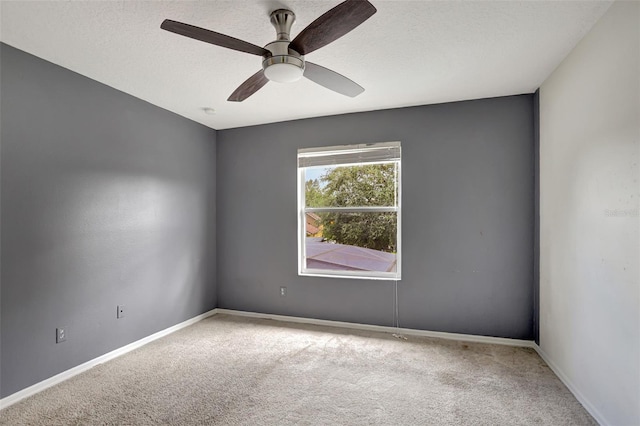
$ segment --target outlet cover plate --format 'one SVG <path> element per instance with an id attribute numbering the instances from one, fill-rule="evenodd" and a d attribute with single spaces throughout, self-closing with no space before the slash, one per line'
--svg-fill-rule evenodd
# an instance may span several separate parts
<path id="1" fill-rule="evenodd" d="M 123 305 L 118 305 L 117 308 L 117 318 L 120 319 L 124 317 L 125 315 L 125 306 Z"/>
<path id="2" fill-rule="evenodd" d="M 60 328 L 56 328 L 56 343 L 60 343 L 66 341 L 66 328 L 64 327 L 58 327 Z"/>

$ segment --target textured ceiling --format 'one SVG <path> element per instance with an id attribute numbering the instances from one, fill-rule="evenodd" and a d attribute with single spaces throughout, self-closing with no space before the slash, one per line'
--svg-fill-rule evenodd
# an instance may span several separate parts
<path id="1" fill-rule="evenodd" d="M 261 67 L 261 57 L 229 50 L 160 30 L 160 23 L 167 18 L 214 30 L 262 46 L 275 39 L 275 32 L 269 21 L 269 13 L 276 8 L 290 8 L 298 18 L 292 30 L 293 37 L 310 22 L 340 2 L 336 1 L 213 1 L 202 1 L 1 1 L 0 38 L 3 42 L 215 129 L 221 129 L 325 115 L 528 93 L 537 88 L 610 6 L 610 1 L 370 1 L 379 10 L 374 16 L 346 36 L 308 55 L 307 59 L 347 76 L 364 87 L 366 92 L 355 98 L 344 97 L 305 79 L 292 84 L 270 83 L 243 103 L 233 103 L 225 101 L 236 87 Z M 215 115 L 204 114 L 204 107 L 215 108 Z"/>

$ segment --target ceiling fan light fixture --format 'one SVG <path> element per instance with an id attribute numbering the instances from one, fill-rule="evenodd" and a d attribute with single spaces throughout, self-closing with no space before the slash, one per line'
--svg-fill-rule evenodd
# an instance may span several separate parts
<path id="1" fill-rule="evenodd" d="M 303 75 L 303 69 L 298 66 L 288 63 L 277 63 L 267 67 L 264 71 L 267 78 L 271 81 L 282 83 L 291 83 L 299 80 Z"/>
<path id="2" fill-rule="evenodd" d="M 280 83 L 289 83 L 297 81 L 303 76 L 304 70 L 304 60 L 300 57 L 288 54 L 267 57 L 263 61 L 263 67 L 264 73 L 268 80 Z"/>

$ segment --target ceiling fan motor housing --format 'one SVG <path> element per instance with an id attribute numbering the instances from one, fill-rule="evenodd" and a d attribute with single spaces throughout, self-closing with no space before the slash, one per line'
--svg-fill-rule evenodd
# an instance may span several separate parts
<path id="1" fill-rule="evenodd" d="M 292 11 L 284 9 L 279 9 L 271 12 L 271 23 L 275 27 L 277 35 L 277 40 L 268 44 L 263 47 L 271 52 L 271 56 L 264 57 L 262 64 L 265 75 L 269 80 L 277 82 L 285 83 L 297 81 L 302 77 L 304 70 L 304 57 L 294 50 L 289 48 L 290 40 L 290 31 L 295 19 L 295 15 Z"/>

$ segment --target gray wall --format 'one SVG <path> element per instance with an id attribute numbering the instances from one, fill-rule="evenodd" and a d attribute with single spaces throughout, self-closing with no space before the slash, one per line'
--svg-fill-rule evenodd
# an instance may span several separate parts
<path id="1" fill-rule="evenodd" d="M 217 132 L 0 43 L 1 117 L 0 183 L 2 267 L 0 271 L 0 397 L 4 397 L 65 370 L 216 307 L 383 325 L 393 325 L 394 282 L 297 277 L 296 240 L 296 150 L 302 147 L 401 140 L 403 148 L 403 280 L 398 283 L 400 327 L 530 339 L 534 332 L 534 97 L 528 95 L 328 117 L 221 131 Z M 66 326 L 68 341 L 55 345 L 55 327 Z M 126 305 L 126 318 L 116 320 L 116 304 Z M 279 286 L 288 286 L 287 298 L 279 297 Z"/>
<path id="2" fill-rule="evenodd" d="M 1 396 L 5 396 L 96 357 L 216 307 L 215 256 L 215 131 L 3 44 L 1 49 L 1 252 Z M 55 344 L 55 327 L 67 326 L 67 342 Z M 117 304 L 126 305 L 126 318 L 116 320 Z"/>
<path id="3" fill-rule="evenodd" d="M 400 327 L 527 339 L 533 338 L 534 127 L 533 94 L 509 97 L 344 115 L 219 131 L 217 137 L 218 174 L 217 223 L 218 306 L 223 308 L 393 326 L 394 282 L 302 277 L 297 276 L 296 199 L 296 149 L 304 147 L 400 140 L 402 144 L 403 213 L 402 220 L 403 279 L 398 283 Z M 288 286 L 287 297 L 279 297 L 279 286 Z"/>

